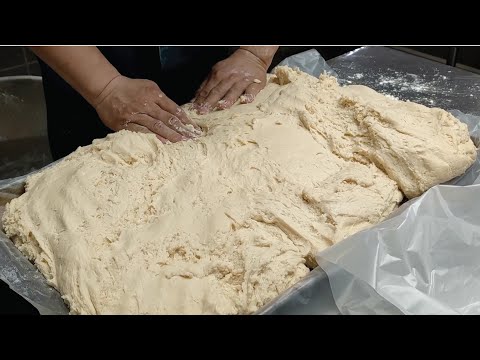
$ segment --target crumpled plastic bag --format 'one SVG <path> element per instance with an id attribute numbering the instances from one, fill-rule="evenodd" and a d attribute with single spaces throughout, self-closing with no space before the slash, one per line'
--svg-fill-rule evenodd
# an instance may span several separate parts
<path id="1" fill-rule="evenodd" d="M 329 278 L 332 292 L 337 306 L 342 314 L 480 314 L 480 151 L 478 151 L 477 160 L 464 174 L 443 185 L 435 186 L 419 197 L 405 203 L 384 221 L 370 228 L 355 234 L 318 254 L 317 261 Z M 464 114 L 457 110 L 451 110 L 452 114 L 468 125 L 471 136 L 478 148 L 480 142 L 480 117 Z"/>
<path id="2" fill-rule="evenodd" d="M 4 211 L 5 204 L 13 198 L 20 196 L 24 191 L 25 182 L 27 175 L 11 179 L 0 180 L 0 279 L 9 285 L 10 288 L 24 298 L 38 310 L 40 314 L 47 315 L 55 315 L 68 314 L 68 310 L 60 295 L 55 289 L 48 285 L 47 280 L 36 268 L 14 245 L 3 232 L 3 227 L 1 223 L 1 219 Z M 54 162 L 46 166 L 45 168 L 52 166 L 58 162 Z"/>
<path id="3" fill-rule="evenodd" d="M 476 162 L 462 175 L 443 185 L 435 186 L 420 197 L 408 201 L 381 223 L 358 233 L 318 254 L 317 263 L 327 273 L 335 303 L 342 314 L 480 314 L 480 150 Z M 312 49 L 284 60 L 280 64 L 298 68 L 318 77 L 323 70 L 317 69 L 317 63 L 320 68 L 324 61 L 317 61 L 318 52 Z M 450 110 L 452 114 L 468 126 L 471 138 L 478 147 L 480 143 L 480 117 L 463 113 L 458 110 Z M 338 78 L 336 73 L 327 69 L 327 73 Z"/>
<path id="4" fill-rule="evenodd" d="M 277 66 L 287 66 L 293 68 L 297 68 L 304 72 L 305 72 L 318 78 L 322 73 L 325 73 L 332 76 L 338 78 L 338 76 L 334 70 L 328 65 L 324 59 L 316 49 L 311 49 L 304 52 L 293 55 L 289 57 L 280 62 Z"/>

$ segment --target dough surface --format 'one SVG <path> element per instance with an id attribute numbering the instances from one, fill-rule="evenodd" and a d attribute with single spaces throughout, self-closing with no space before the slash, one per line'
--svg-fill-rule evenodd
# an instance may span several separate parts
<path id="1" fill-rule="evenodd" d="M 431 187 L 463 173 L 475 160 L 476 150 L 468 135 L 466 126 L 445 111 L 389 99 L 364 86 L 340 87 L 334 78 L 322 75 L 319 79 L 286 67 L 279 67 L 254 102 L 201 116 L 185 110 L 204 130 L 204 136 L 194 140 L 164 145 L 152 135 L 122 131 L 94 141 L 92 145 L 80 148 L 56 165 L 28 178 L 25 194 L 9 203 L 3 218 L 5 231 L 23 253 L 32 260 L 53 286 L 58 289 L 74 314 L 245 314 L 254 312 L 306 275 L 315 264 L 314 254 L 350 235 L 381 221 L 397 207 L 403 196 L 414 197 Z"/>

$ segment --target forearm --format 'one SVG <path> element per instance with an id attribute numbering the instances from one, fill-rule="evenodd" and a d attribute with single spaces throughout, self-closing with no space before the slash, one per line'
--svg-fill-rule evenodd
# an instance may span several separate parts
<path id="1" fill-rule="evenodd" d="M 91 46 L 34 46 L 30 49 L 46 63 L 88 101 L 91 105 L 95 106 L 97 97 L 113 79 L 120 75 L 116 69 L 102 54 L 97 47 Z"/>
<path id="2" fill-rule="evenodd" d="M 269 65 L 270 66 L 274 56 L 277 51 L 279 47 L 280 46 L 242 46 L 239 48 L 250 52 L 255 55 L 264 62 L 265 65 L 268 70 Z"/>

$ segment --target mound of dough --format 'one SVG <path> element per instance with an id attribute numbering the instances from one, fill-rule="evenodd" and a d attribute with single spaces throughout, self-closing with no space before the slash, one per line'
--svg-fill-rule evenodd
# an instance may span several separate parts
<path id="1" fill-rule="evenodd" d="M 121 131 L 77 150 L 58 164 L 30 177 L 27 183 L 26 193 L 8 204 L 3 220 L 6 233 L 26 256 L 31 259 L 54 287 L 58 289 L 74 314 L 251 314 L 306 275 L 315 264 L 314 254 L 350 235 L 381 221 L 394 210 L 405 195 L 412 198 L 432 186 L 462 174 L 475 160 L 476 150 L 469 138 L 466 126 L 445 111 L 389 99 L 364 86 L 340 87 L 334 78 L 323 75 L 318 79 L 286 67 L 280 67 L 254 102 L 201 116 L 188 112 L 204 129 L 205 135 L 195 140 L 165 145 L 152 135 Z"/>

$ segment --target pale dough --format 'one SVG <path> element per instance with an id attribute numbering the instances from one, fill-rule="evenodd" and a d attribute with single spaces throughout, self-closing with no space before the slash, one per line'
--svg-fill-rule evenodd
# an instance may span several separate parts
<path id="1" fill-rule="evenodd" d="M 28 178 L 26 193 L 8 204 L 3 220 L 5 231 L 20 250 L 34 262 L 52 285 L 58 289 L 74 314 L 244 314 L 254 312 L 308 273 L 317 252 L 387 217 L 403 198 L 401 191 L 408 197 L 417 196 L 432 186 L 462 174 L 475 160 L 476 150 L 469 138 L 466 126 L 445 111 L 389 99 L 364 86 L 340 87 L 334 78 L 323 75 L 318 79 L 286 67 L 280 67 L 253 103 L 201 116 L 188 112 L 204 129 L 204 136 L 194 140 L 164 145 L 152 135 L 121 131 L 79 149 L 57 165 Z"/>

